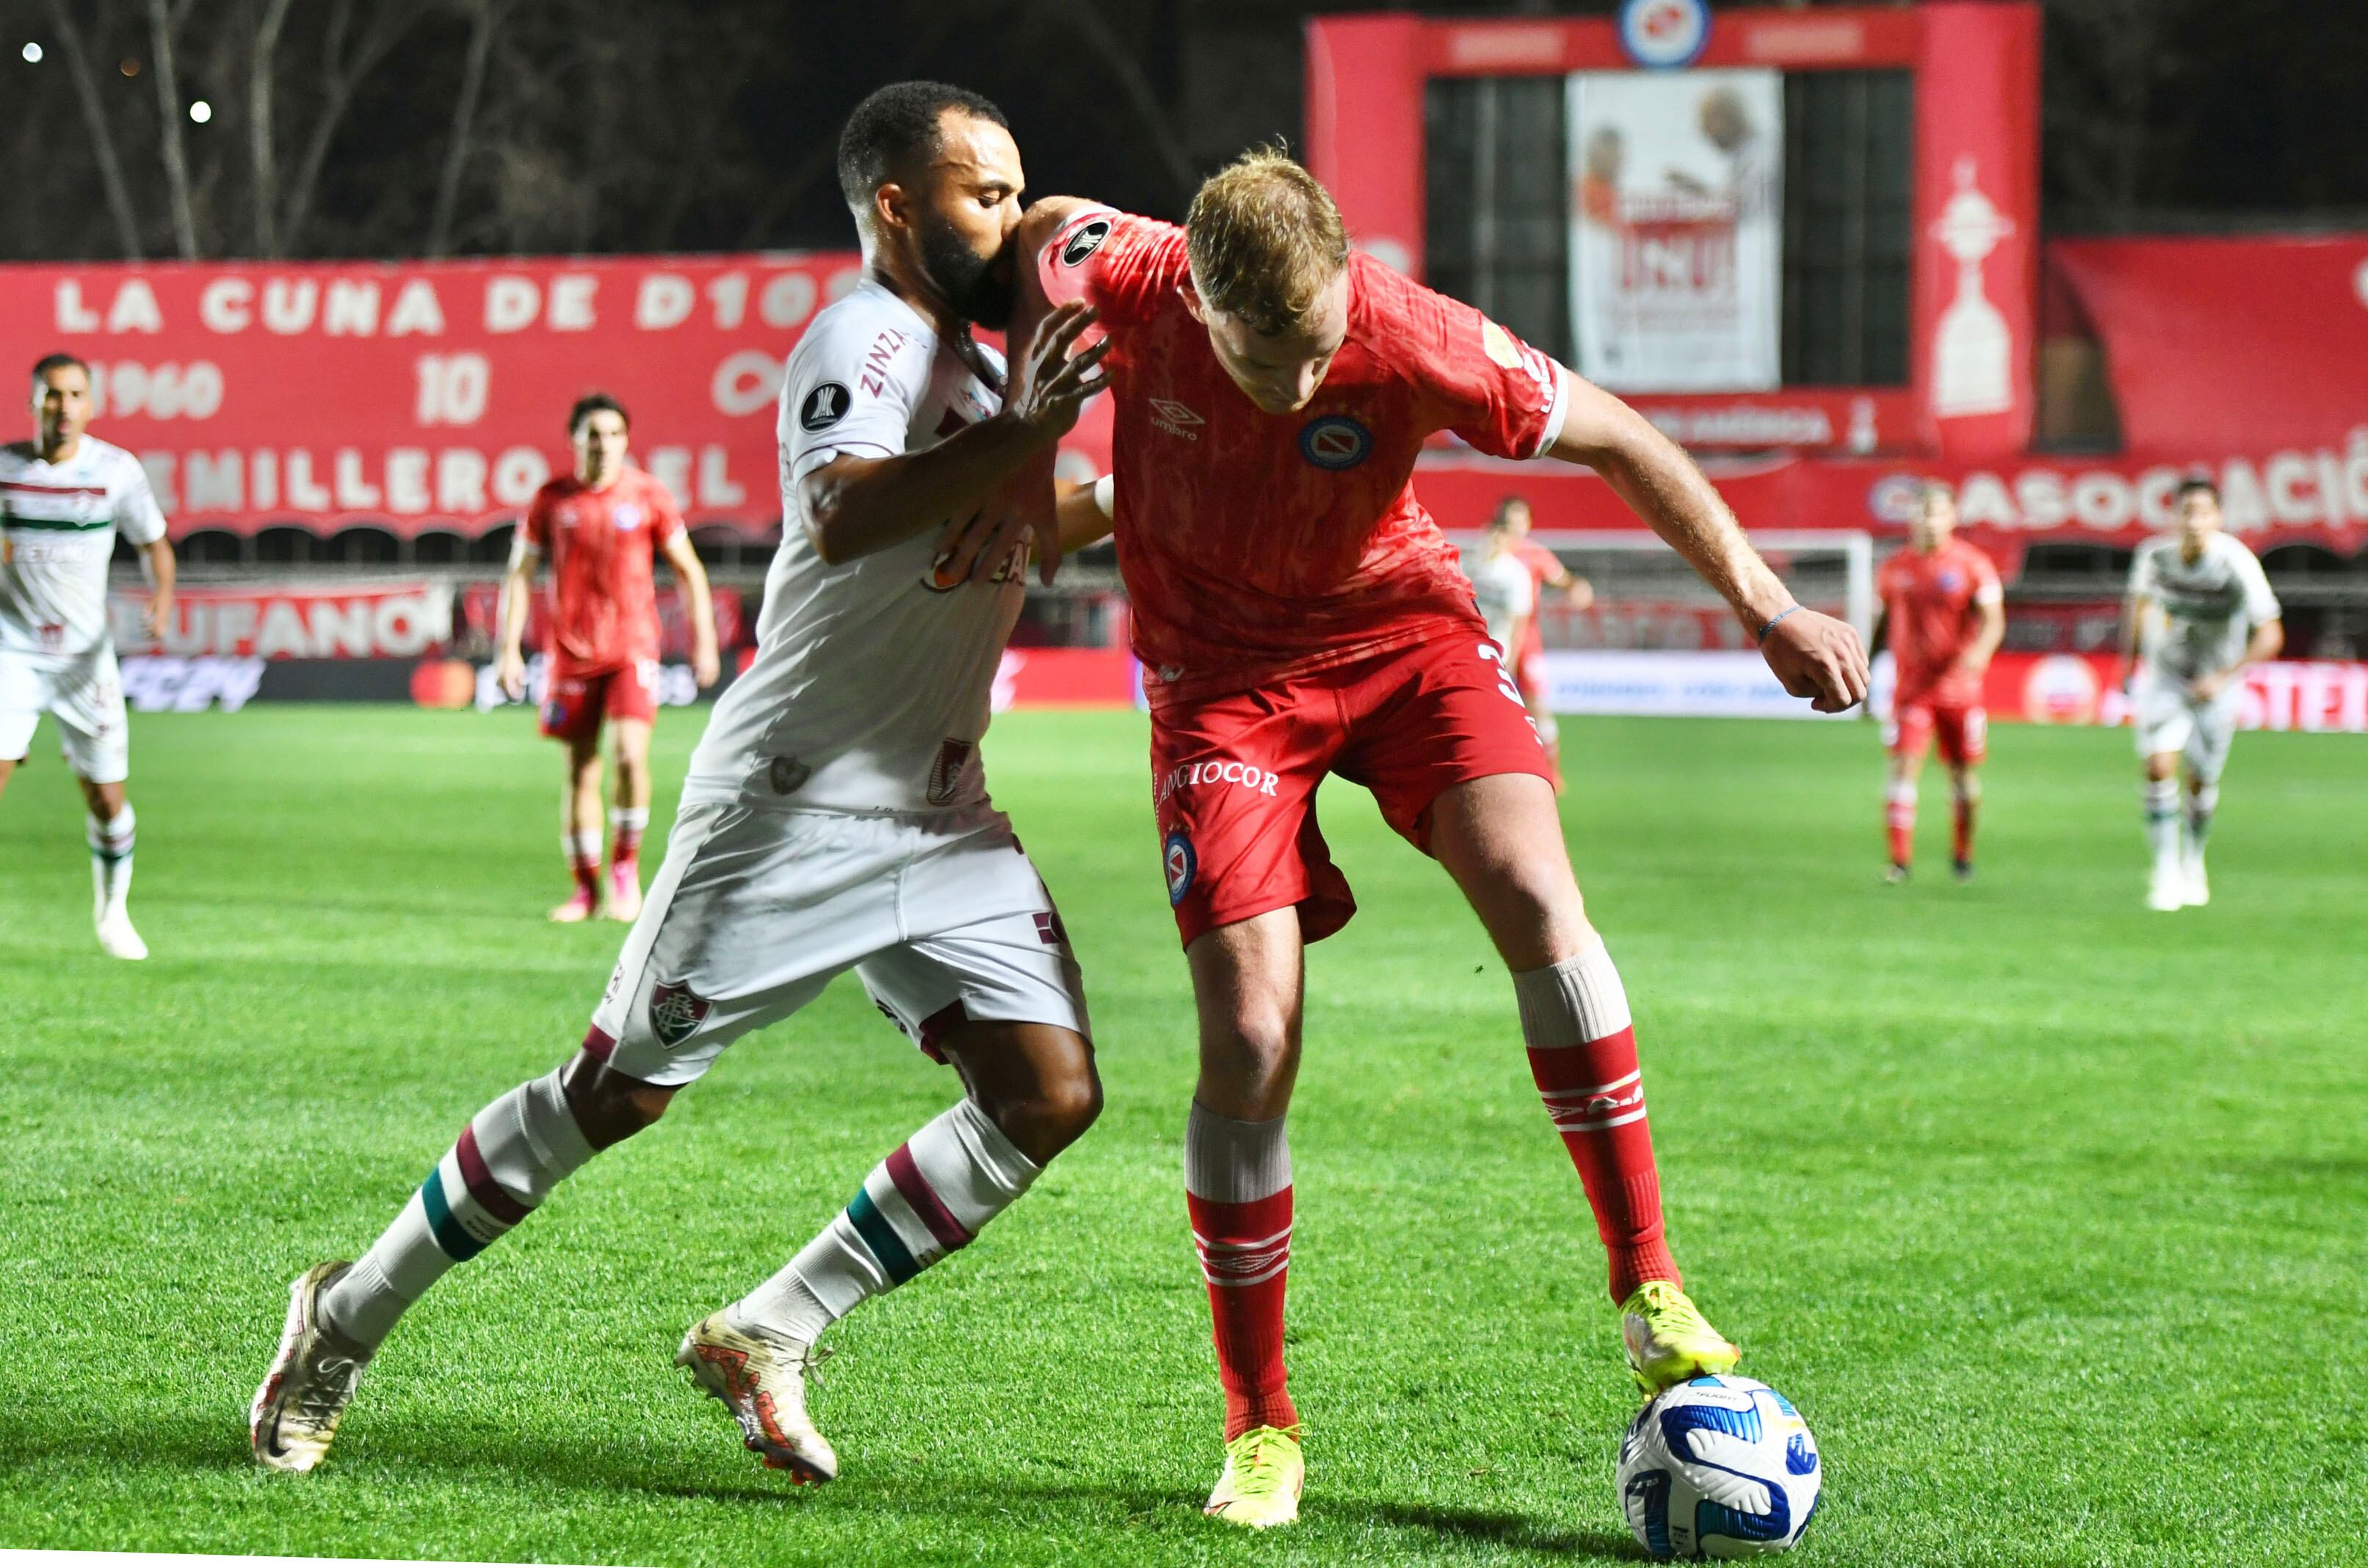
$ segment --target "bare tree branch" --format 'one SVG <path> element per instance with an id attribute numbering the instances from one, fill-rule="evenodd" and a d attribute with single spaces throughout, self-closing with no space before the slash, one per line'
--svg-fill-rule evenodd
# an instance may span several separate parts
<path id="1" fill-rule="evenodd" d="M 456 102 L 426 250 L 427 256 L 440 257 L 449 253 L 461 179 L 472 151 L 476 116 L 495 39 L 513 0 L 473 0 L 472 30 L 461 92 Z"/>
<path id="2" fill-rule="evenodd" d="M 155 79 L 160 118 L 159 148 L 165 173 L 178 252 L 183 259 L 196 259 L 199 255 L 182 129 L 182 116 L 176 77 L 176 59 L 171 17 L 167 0 L 148 0 L 147 8 L 155 62 Z"/>
<path id="3" fill-rule="evenodd" d="M 352 9 L 349 0 L 339 0 L 333 10 L 324 53 L 324 100 L 289 187 L 279 226 L 281 244 L 290 252 L 302 247 L 328 152 L 359 85 L 420 17 L 424 9 L 417 0 L 386 0 L 372 10 L 347 58 L 343 44 L 350 28 Z"/>
<path id="4" fill-rule="evenodd" d="M 81 33 L 63 0 L 47 0 L 47 9 L 66 59 L 124 258 L 138 262 L 142 255 L 129 190 Z"/>
<path id="5" fill-rule="evenodd" d="M 279 196 L 274 126 L 274 69 L 277 48 L 292 0 L 269 0 L 256 30 L 249 54 L 248 121 L 250 161 L 253 183 L 254 244 L 257 256 L 267 258 L 278 257 L 277 217 Z"/>
<path id="6" fill-rule="evenodd" d="M 1058 6 L 1097 56 L 1135 113 L 1174 184 L 1178 201 L 1189 199 L 1198 185 L 1193 165 L 1180 137 L 1175 132 L 1137 59 L 1122 46 L 1093 5 L 1076 0 L 1058 0 Z"/>

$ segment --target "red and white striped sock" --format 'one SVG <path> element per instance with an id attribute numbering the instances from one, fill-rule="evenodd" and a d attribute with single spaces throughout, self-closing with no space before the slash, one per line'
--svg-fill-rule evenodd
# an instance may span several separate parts
<path id="1" fill-rule="evenodd" d="M 1918 799 L 1918 787 L 1912 780 L 1896 780 L 1887 785 L 1885 792 L 1885 819 L 1892 863 L 1904 867 L 1910 864 Z"/>
<path id="2" fill-rule="evenodd" d="M 1587 948 L 1558 965 L 1513 975 L 1533 1079 L 1582 1181 L 1608 1256 L 1611 1298 L 1618 1304 L 1647 1279 L 1682 1280 L 1666 1244 L 1656 1171 L 1629 1006 L 1617 971 L 1600 937 L 1590 933 Z"/>
<path id="3" fill-rule="evenodd" d="M 620 881 L 625 880 L 629 868 L 637 868 L 638 852 L 647 826 L 650 813 L 647 807 L 635 808 L 612 808 L 609 813 L 612 834 L 610 855 L 611 875 Z"/>
<path id="4" fill-rule="evenodd" d="M 1229 1442 L 1255 1426 L 1292 1427 L 1299 1421 L 1289 1393 L 1283 1353 L 1284 1312 L 1292 1214 L 1292 1189 L 1284 1118 L 1252 1123 L 1218 1116 L 1195 1102 L 1189 1115 L 1186 1142 L 1187 1199 L 1193 1238 L 1211 1301 L 1214 1343 L 1226 1406 L 1225 1438 Z"/>
<path id="5" fill-rule="evenodd" d="M 1958 863 L 1971 863 L 1980 794 L 1978 780 L 1967 778 L 1955 790 L 1952 799 L 1952 857 Z"/>
<path id="6" fill-rule="evenodd" d="M 568 859 L 572 876 L 581 895 L 587 900 L 598 902 L 601 860 L 601 836 L 598 829 L 588 831 L 572 830 L 563 834 L 563 849 Z"/>
<path id="7" fill-rule="evenodd" d="M 1042 1170 L 1016 1147 L 975 1101 L 966 1098 L 926 1125 L 872 1170 L 845 1209 L 779 1273 L 726 1311 L 732 1326 L 811 1344 L 824 1329 L 870 1297 L 890 1290 L 971 1241 L 979 1230 L 1023 1194 Z"/>

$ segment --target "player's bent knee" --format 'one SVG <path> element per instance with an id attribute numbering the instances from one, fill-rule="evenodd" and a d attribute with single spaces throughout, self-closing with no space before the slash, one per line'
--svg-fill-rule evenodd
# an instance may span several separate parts
<path id="1" fill-rule="evenodd" d="M 563 1093 L 587 1142 L 597 1149 L 606 1149 L 654 1125 L 664 1114 L 677 1090 L 620 1074 L 590 1052 L 581 1052 L 570 1062 L 562 1079 Z"/>

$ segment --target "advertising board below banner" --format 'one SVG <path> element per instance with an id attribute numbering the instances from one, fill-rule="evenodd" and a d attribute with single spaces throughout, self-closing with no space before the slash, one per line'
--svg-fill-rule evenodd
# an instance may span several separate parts
<path id="1" fill-rule="evenodd" d="M 2056 723 L 2119 725 L 2128 722 L 2129 701 L 2115 683 L 2117 661 L 2113 653 L 2000 653 L 1994 659 L 1984 682 L 1984 703 L 1993 720 Z M 2368 661 L 2273 661 L 2249 666 L 2242 673 L 2238 727 L 2251 730 L 2368 733 Z"/>
<path id="2" fill-rule="evenodd" d="M 1545 655 L 1548 694 L 1554 710 L 1559 713 L 1790 719 L 1827 718 L 1788 694 L 1757 652 L 1633 652 L 1549 650 Z"/>
<path id="3" fill-rule="evenodd" d="M 175 595 L 171 619 L 161 638 L 150 636 L 143 619 L 149 597 L 144 592 L 117 591 L 109 594 L 109 627 L 118 651 L 124 655 L 156 653 L 175 658 L 343 659 L 412 659 L 451 641 L 453 593 L 450 583 L 405 581 L 324 585 L 183 586 Z"/>

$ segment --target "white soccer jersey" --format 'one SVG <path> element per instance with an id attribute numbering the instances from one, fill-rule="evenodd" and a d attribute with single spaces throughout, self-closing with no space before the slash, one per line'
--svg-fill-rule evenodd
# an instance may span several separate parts
<path id="1" fill-rule="evenodd" d="M 768 572 L 755 663 L 723 696 L 692 761 L 683 797 L 688 801 L 754 795 L 803 807 L 851 812 L 931 812 L 985 799 L 977 744 L 988 725 L 993 679 L 1025 593 L 1015 563 L 994 582 L 938 585 L 932 568 L 943 518 L 930 518 L 904 543 L 834 566 L 819 559 L 803 525 L 797 482 L 840 454 L 880 459 L 928 449 L 1000 409 L 1004 362 L 968 339 L 942 343 L 916 311 L 870 279 L 818 315 L 788 360 L 778 420 L 785 536 Z"/>
<path id="2" fill-rule="evenodd" d="M 2132 597 L 2150 600 L 2154 608 L 2141 622 L 2141 660 L 2146 668 L 2182 682 L 2233 666 L 2240 659 L 2253 627 L 2281 617 L 2281 607 L 2256 556 L 2243 544 L 2223 532 L 2214 532 L 2195 563 L 2183 562 L 2176 536 L 2148 540 L 2135 554 L 2129 589 Z"/>
<path id="3" fill-rule="evenodd" d="M 137 546 L 162 539 L 167 528 L 143 469 L 131 452 L 85 434 L 72 458 L 52 465 L 28 442 L 0 447 L 0 652 L 73 655 L 88 653 L 108 644 L 107 581 L 118 530 Z"/>
<path id="4" fill-rule="evenodd" d="M 1509 551 L 1490 558 L 1468 559 L 1467 571 L 1473 581 L 1475 600 L 1490 636 L 1508 660 L 1518 656 L 1512 640 L 1518 620 L 1534 612 L 1534 585 L 1529 568 Z"/>

